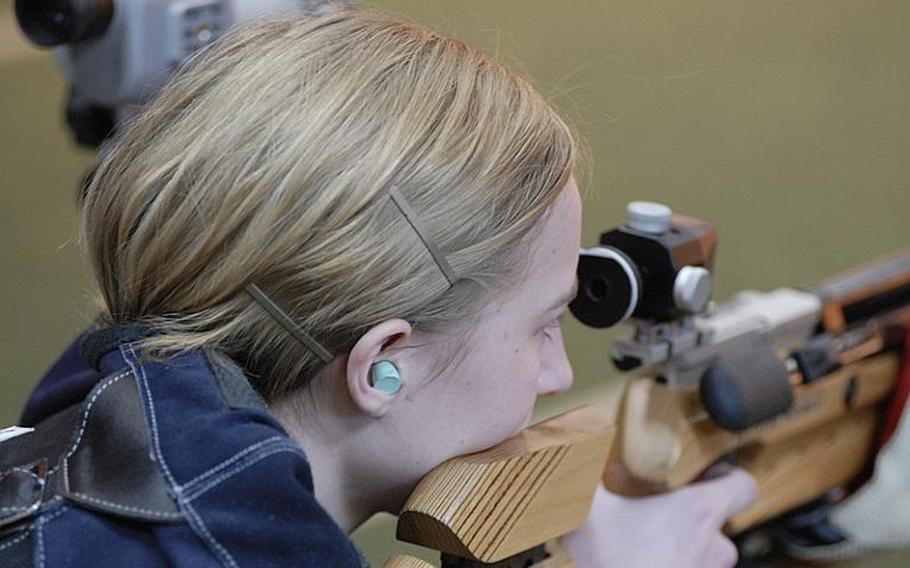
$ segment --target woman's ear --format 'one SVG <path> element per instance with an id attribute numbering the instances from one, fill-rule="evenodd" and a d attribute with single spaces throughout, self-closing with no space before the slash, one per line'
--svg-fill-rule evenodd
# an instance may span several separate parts
<path id="1" fill-rule="evenodd" d="M 408 338 L 412 330 L 411 325 L 404 320 L 394 319 L 385 321 L 371 328 L 354 344 L 347 359 L 346 378 L 348 391 L 352 401 L 361 412 L 377 418 L 383 416 L 396 395 L 390 394 L 373 386 L 371 374 L 372 368 L 378 361 L 388 360 L 400 370 L 400 365 L 393 360 L 384 358 L 383 353 L 386 349 Z M 400 376 L 402 383 L 406 382 L 406 377 Z"/>

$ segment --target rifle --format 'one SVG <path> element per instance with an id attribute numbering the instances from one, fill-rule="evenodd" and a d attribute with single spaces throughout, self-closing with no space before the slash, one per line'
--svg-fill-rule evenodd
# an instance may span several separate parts
<path id="1" fill-rule="evenodd" d="M 582 323 L 601 329 L 629 320 L 634 328 L 631 337 L 614 342 L 611 355 L 619 370 L 634 371 L 625 386 L 615 421 L 611 423 L 590 409 L 580 409 L 533 426 L 511 440 L 484 452 L 451 460 L 431 472 L 417 487 L 399 517 L 397 538 L 442 551 L 442 567 L 514 566 L 565 567 L 574 565 L 554 539 L 583 524 L 598 479 L 616 494 L 643 497 L 689 484 L 718 460 L 733 461 L 756 477 L 760 494 L 755 504 L 730 520 L 724 530 L 734 537 L 799 507 L 821 507 L 832 491 L 860 480 L 873 465 L 885 404 L 897 384 L 899 349 L 910 326 L 910 250 L 848 272 L 806 290 L 782 288 L 768 293 L 743 292 L 719 308 L 710 301 L 716 233 L 711 223 L 677 214 L 662 205 L 636 202 L 629 205 L 626 225 L 601 234 L 600 246 L 582 251 L 578 267 L 579 295 L 569 308 Z M 821 517 L 816 528 L 801 526 L 802 536 L 827 545 L 841 537 Z M 397 557 L 385 566 L 426 566 L 422 561 Z"/>

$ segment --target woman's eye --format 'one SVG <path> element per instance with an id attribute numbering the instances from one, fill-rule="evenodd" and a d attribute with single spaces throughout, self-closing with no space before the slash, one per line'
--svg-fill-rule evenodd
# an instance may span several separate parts
<path id="1" fill-rule="evenodd" d="M 551 339 L 555 333 L 559 332 L 563 318 L 566 312 L 564 311 L 538 329 L 538 334 Z"/>
<path id="2" fill-rule="evenodd" d="M 548 337 L 553 335 L 552 334 L 560 328 L 561 324 L 561 316 L 554 319 L 547 323 L 542 329 L 542 330 Z"/>

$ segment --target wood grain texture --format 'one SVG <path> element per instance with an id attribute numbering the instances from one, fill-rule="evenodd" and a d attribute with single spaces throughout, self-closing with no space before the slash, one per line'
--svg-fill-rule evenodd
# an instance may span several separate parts
<path id="1" fill-rule="evenodd" d="M 383 568 L 435 568 L 432 564 L 416 557 L 406 555 L 396 554 L 391 557 L 383 564 Z"/>
<path id="2" fill-rule="evenodd" d="M 878 422 L 878 413 L 873 408 L 865 408 L 831 423 L 820 426 L 775 444 L 755 445 L 746 448 L 738 457 L 738 465 L 754 473 L 758 486 L 758 498 L 755 504 L 730 520 L 725 528 L 729 533 L 735 534 L 776 515 L 819 497 L 834 488 L 845 484 L 861 473 L 869 461 Z"/>
<path id="3" fill-rule="evenodd" d="M 499 445 L 486 451 L 450 460 L 432 471 L 423 479 L 406 504 L 398 520 L 398 539 L 484 562 L 494 562 L 511 556 L 574 530 L 586 519 L 595 487 L 603 471 L 614 432 L 612 424 L 590 408 L 581 408 L 531 427 Z"/>
<path id="4" fill-rule="evenodd" d="M 673 390 L 646 378 L 633 379 L 628 386 L 617 417 L 620 430 L 604 475 L 604 482 L 611 491 L 632 496 L 656 493 L 681 486 L 695 479 L 716 460 L 734 451 L 738 462 L 757 478 L 760 494 L 758 502 L 730 523 L 731 530 L 739 531 L 844 483 L 859 473 L 870 457 L 868 452 L 875 432 L 877 405 L 885 399 L 894 386 L 898 365 L 897 355 L 884 354 L 849 365 L 814 383 L 794 387 L 794 404 L 789 412 L 768 422 L 739 433 L 729 432 L 714 424 L 703 409 L 696 389 Z"/>

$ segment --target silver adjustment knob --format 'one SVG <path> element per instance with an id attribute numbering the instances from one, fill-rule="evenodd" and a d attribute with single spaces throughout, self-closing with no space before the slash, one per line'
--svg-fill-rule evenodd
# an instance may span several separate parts
<path id="1" fill-rule="evenodd" d="M 674 300 L 677 307 L 691 313 L 698 313 L 704 310 L 710 301 L 712 289 L 712 277 L 710 272 L 703 267 L 695 266 L 684 266 L 677 274 L 674 283 L 673 290 Z"/>
<path id="2" fill-rule="evenodd" d="M 658 203 L 642 201 L 635 201 L 628 203 L 626 211 L 626 223 L 628 227 L 643 232 L 651 234 L 661 234 L 665 232 L 669 229 L 672 211 L 669 207 Z"/>

